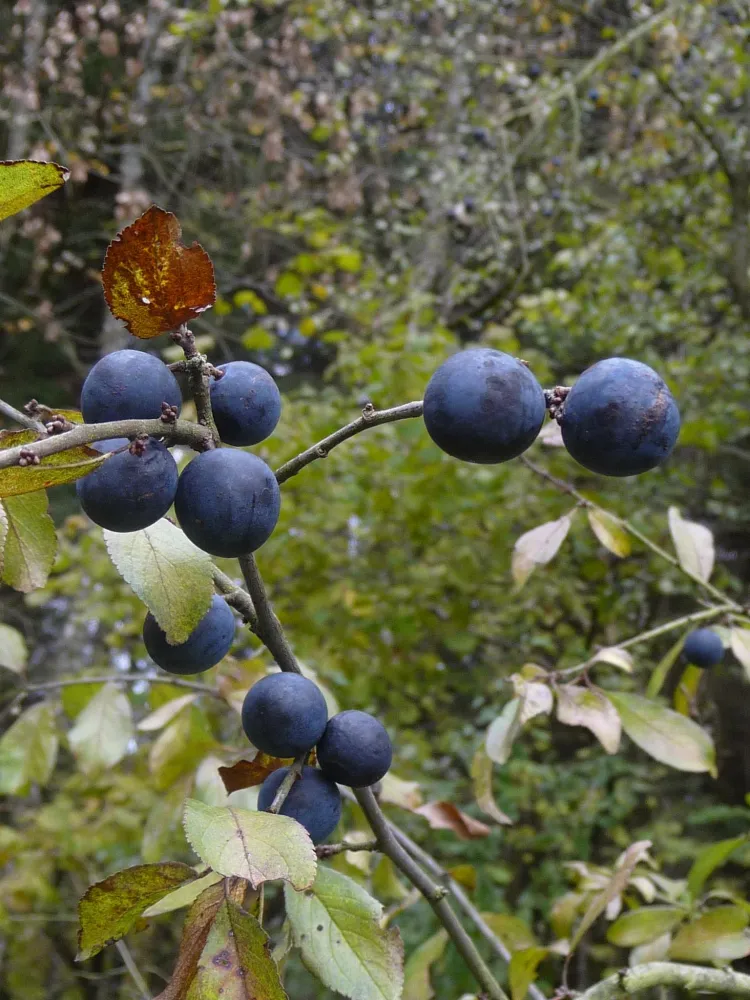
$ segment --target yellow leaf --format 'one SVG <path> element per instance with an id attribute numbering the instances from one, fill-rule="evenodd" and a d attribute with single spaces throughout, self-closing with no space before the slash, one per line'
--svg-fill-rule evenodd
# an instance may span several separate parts
<path id="1" fill-rule="evenodd" d="M 22 160 L 0 162 L 0 221 L 15 214 L 61 187 L 69 177 L 69 170 L 55 163 Z"/>

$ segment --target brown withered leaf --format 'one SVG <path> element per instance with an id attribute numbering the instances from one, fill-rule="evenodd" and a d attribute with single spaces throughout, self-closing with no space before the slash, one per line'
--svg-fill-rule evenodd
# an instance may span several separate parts
<path id="1" fill-rule="evenodd" d="M 273 771 L 291 764 L 294 759 L 282 759 L 270 756 L 258 750 L 253 758 L 240 760 L 230 766 L 224 766 L 217 768 L 228 794 L 238 790 L 256 786 L 262 783 Z"/>
<path id="2" fill-rule="evenodd" d="M 188 322 L 213 305 L 216 295 L 213 265 L 206 251 L 196 242 L 188 248 L 181 243 L 181 226 L 175 215 L 153 205 L 147 211 L 118 234 L 107 249 L 102 272 L 103 288 L 107 303 L 114 316 L 124 322 L 129 331 L 139 338 L 150 339 Z"/>
<path id="3" fill-rule="evenodd" d="M 488 826 L 463 812 L 452 803 L 447 801 L 435 801 L 429 802 L 415 810 L 416 814 L 423 816 L 433 829 L 449 829 L 462 839 L 478 839 L 488 836 L 491 831 Z"/>

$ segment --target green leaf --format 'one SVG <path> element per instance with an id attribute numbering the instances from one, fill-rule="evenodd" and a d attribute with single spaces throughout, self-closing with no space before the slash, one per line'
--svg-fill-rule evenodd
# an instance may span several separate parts
<path id="1" fill-rule="evenodd" d="M 160 706 L 139 722 L 137 727 L 140 732 L 150 732 L 157 731 L 163 728 L 176 718 L 185 708 L 193 703 L 198 697 L 197 693 L 190 693 L 173 698 Z"/>
<path id="2" fill-rule="evenodd" d="M 186 1000 L 262 1000 L 289 1000 L 280 980 L 277 966 L 270 953 L 269 937 L 254 917 L 228 898 L 219 909 L 215 917 L 197 967 L 195 976 L 186 995 Z"/>
<path id="3" fill-rule="evenodd" d="M 404 967 L 404 983 L 402 1000 L 432 1000 L 435 994 L 431 984 L 429 974 L 431 965 L 442 957 L 448 940 L 447 930 L 441 929 L 416 948 L 409 957 Z"/>
<path id="4" fill-rule="evenodd" d="M 621 724 L 617 711 L 608 698 L 597 688 L 587 688 L 571 685 L 560 685 L 557 690 L 557 719 L 564 724 L 582 726 L 589 729 L 598 739 L 607 753 L 614 754 L 619 748 L 621 736 Z"/>
<path id="5" fill-rule="evenodd" d="M 747 837 L 741 836 L 705 846 L 697 854 L 689 872 L 687 882 L 689 894 L 695 900 L 701 893 L 706 880 L 713 871 L 724 864 L 737 849 L 748 843 Z"/>
<path id="6" fill-rule="evenodd" d="M 535 978 L 538 966 L 548 953 L 547 948 L 537 946 L 528 948 L 515 952 L 511 957 L 509 968 L 509 981 L 512 1000 L 524 1000 L 529 987 Z"/>
<path id="7" fill-rule="evenodd" d="M 170 862 L 135 866 L 118 872 L 105 879 L 90 886 L 79 902 L 78 961 L 86 960 L 99 952 L 109 944 L 125 935 L 135 924 L 146 908 L 154 904 L 183 884 L 196 880 L 196 872 L 187 865 Z"/>
<path id="8" fill-rule="evenodd" d="M 674 644 L 655 667 L 652 673 L 647 686 L 646 693 L 646 698 L 653 698 L 657 696 L 661 690 L 666 679 L 672 667 L 677 660 L 683 647 L 686 636 L 682 635 Z"/>
<path id="9" fill-rule="evenodd" d="M 193 772 L 205 754 L 216 746 L 207 717 L 203 711 L 195 706 L 191 706 L 188 711 L 181 714 L 164 730 L 152 745 L 149 752 L 149 769 L 154 778 L 155 787 L 160 790 L 169 788 L 183 775 Z"/>
<path id="10" fill-rule="evenodd" d="M 41 162 L 32 160 L 0 161 L 0 221 L 5 219 L 27 207 L 61 187 L 69 177 L 69 170 L 53 162 Z"/>
<path id="11" fill-rule="evenodd" d="M 741 907 L 725 906 L 711 910 L 690 923 L 682 927 L 673 940 L 669 953 L 671 959 L 699 962 L 713 961 L 728 962 L 750 955 L 750 932 L 747 928 L 748 916 Z"/>
<path id="12" fill-rule="evenodd" d="M 134 732 L 131 706 L 127 695 L 119 689 L 115 683 L 108 683 L 95 694 L 78 716 L 75 725 L 68 734 L 69 745 L 81 769 L 86 775 L 114 767 L 125 755 Z"/>
<path id="13" fill-rule="evenodd" d="M 535 568 L 550 562 L 557 553 L 571 526 L 573 514 L 567 514 L 557 520 L 546 523 L 535 528 L 519 537 L 514 546 L 512 557 L 512 576 L 518 588 L 524 585 Z"/>
<path id="14" fill-rule="evenodd" d="M 59 744 L 53 706 L 43 702 L 29 708 L 10 726 L 0 739 L 0 794 L 11 795 L 26 794 L 33 782 L 45 786 L 55 766 Z"/>
<path id="15" fill-rule="evenodd" d="M 668 513 L 669 527 L 681 567 L 687 572 L 704 582 L 708 581 L 712 573 L 715 557 L 713 534 L 705 526 L 683 519 L 677 507 L 670 507 Z"/>
<path id="16" fill-rule="evenodd" d="M 39 464 L 24 466 L 16 465 L 0 470 L 0 494 L 2 498 L 30 493 L 77 480 L 91 473 L 104 462 L 111 453 L 102 453 L 84 445 L 41 458 Z M 0 451 L 32 443 L 40 439 L 40 435 L 32 430 L 14 432 L 0 432 Z"/>
<path id="17" fill-rule="evenodd" d="M 28 652 L 23 635 L 17 630 L 8 625 L 0 623 L 0 666 L 17 674 L 22 674 L 25 668 L 28 656 Z"/>
<path id="18" fill-rule="evenodd" d="M 302 293 L 304 288 L 304 284 L 298 275 L 293 272 L 284 272 L 277 280 L 275 284 L 275 291 L 278 296 L 283 297 L 299 297 Z"/>
<path id="19" fill-rule="evenodd" d="M 57 553 L 57 540 L 54 524 L 47 512 L 48 504 L 46 493 L 41 491 L 20 496 L 8 497 L 0 501 L 0 505 L 4 510 L 7 529 L 2 564 L 2 581 L 15 589 L 27 593 L 45 585 Z"/>
<path id="20" fill-rule="evenodd" d="M 200 877 L 194 872 L 195 877 L 193 881 L 186 883 L 170 892 L 158 901 L 144 909 L 142 914 L 143 918 L 151 918 L 189 906 L 201 895 L 204 890 L 222 881 L 223 876 L 215 872 L 210 871 Z"/>
<path id="21" fill-rule="evenodd" d="M 248 350 L 264 350 L 272 348 L 275 342 L 275 338 L 273 334 L 267 330 L 264 326 L 257 324 L 245 330 L 241 338 L 241 342 L 244 348 Z"/>
<path id="22" fill-rule="evenodd" d="M 652 906 L 636 908 L 621 915 L 608 929 L 607 940 L 616 945 L 623 947 L 634 947 L 656 939 L 670 931 L 685 918 L 685 911 L 676 907 L 668 906 Z"/>
<path id="23" fill-rule="evenodd" d="M 505 764 L 510 755 L 513 743 L 521 729 L 521 713 L 524 699 L 516 698 L 506 704 L 501 714 L 491 724 L 486 732 L 485 747 L 487 755 L 491 760 L 500 765 Z"/>
<path id="24" fill-rule="evenodd" d="M 333 260 L 336 267 L 340 270 L 350 273 L 356 273 L 360 271 L 362 266 L 362 257 L 360 251 L 354 248 L 346 246 L 343 246 L 335 249 L 332 253 Z"/>
<path id="25" fill-rule="evenodd" d="M 108 552 L 117 570 L 150 610 L 165 633 L 169 643 L 178 644 L 186 641 L 208 610 L 213 596 L 213 565 L 209 556 L 188 540 L 182 531 L 165 518 L 145 529 L 131 533 L 104 532 Z"/>
<path id="26" fill-rule="evenodd" d="M 524 950 L 538 945 L 537 939 L 524 920 L 512 915 L 483 912 L 481 915 L 483 919 L 497 936 L 511 952 Z"/>
<path id="27" fill-rule="evenodd" d="M 735 656 L 742 666 L 747 677 L 750 678 L 750 629 L 733 627 L 730 634 L 731 649 Z"/>
<path id="28" fill-rule="evenodd" d="M 607 512 L 596 508 L 588 508 L 588 520 L 593 532 L 601 544 L 616 556 L 623 558 L 629 556 L 632 548 L 630 536 L 617 519 Z"/>
<path id="29" fill-rule="evenodd" d="M 478 749 L 474 755 L 471 766 L 471 773 L 476 801 L 480 809 L 498 823 L 504 825 L 512 825 L 512 820 L 500 810 L 495 801 L 492 788 L 493 762 L 483 749 Z"/>
<path id="30" fill-rule="evenodd" d="M 708 734 L 692 720 L 643 697 L 619 692 L 609 692 L 608 696 L 619 712 L 623 728 L 627 734 L 638 746 L 655 759 L 678 770 L 698 773 L 707 771 L 715 776 L 716 770 L 714 745 Z"/>
<path id="31" fill-rule="evenodd" d="M 325 986 L 355 1000 L 398 1000 L 401 994 L 403 979 L 403 948 L 397 928 L 381 928 L 382 906 L 350 878 L 330 868 L 319 866 L 315 882 L 308 891 L 299 894 L 285 886 L 286 908 L 295 943 L 301 950 L 303 963 Z"/>
<path id="32" fill-rule="evenodd" d="M 210 868 L 226 876 L 234 875 L 248 880 L 254 888 L 267 881 L 281 879 L 289 882 L 297 889 L 305 889 L 314 882 L 317 863 L 315 851 L 306 830 L 294 820 L 286 816 L 231 807 L 212 807 L 190 798 L 185 804 L 184 825 L 186 837 L 195 851 Z"/>

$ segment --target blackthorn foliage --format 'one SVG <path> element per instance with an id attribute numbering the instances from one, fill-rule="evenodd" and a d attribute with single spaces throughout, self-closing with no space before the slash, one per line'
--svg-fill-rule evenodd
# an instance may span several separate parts
<path id="1" fill-rule="evenodd" d="M 316 749 L 319 766 L 325 774 L 338 783 L 357 788 L 374 784 L 384 776 L 390 767 L 392 759 L 392 745 L 386 730 L 378 720 L 368 713 L 356 710 L 346 710 L 332 717 L 329 721 Z"/>
<path id="2" fill-rule="evenodd" d="M 427 386 L 424 399 L 424 421 L 431 438 L 444 451 L 456 458 L 472 463 L 493 464 L 509 460 L 524 452 L 536 438 L 544 420 L 546 409 L 544 394 L 537 380 L 524 364 L 507 354 L 488 348 L 474 348 L 454 354 L 434 373 Z"/>
<path id="3" fill-rule="evenodd" d="M 600 362 L 587 369 L 574 384 L 564 404 L 561 423 L 563 441 L 571 456 L 588 470 L 604 475 L 620 477 L 639 474 L 654 468 L 668 457 L 678 437 L 680 426 L 679 411 L 670 391 L 659 375 L 644 363 L 624 358 L 612 358 Z"/>
<path id="4" fill-rule="evenodd" d="M 268 539 L 276 526 L 280 509 L 280 492 L 274 473 L 260 458 L 247 452 L 221 448 L 204 452 L 192 460 L 180 475 L 175 502 L 176 515 L 184 532 L 198 547 L 215 556 L 230 558 L 255 551 Z"/>
<path id="5" fill-rule="evenodd" d="M 143 352 L 126 349 L 111 353 L 99 360 L 90 371 L 84 383 L 81 394 L 81 410 L 85 422 L 94 423 L 127 419 L 155 419 L 162 415 L 162 402 L 179 410 L 182 403 L 180 388 L 173 374 L 158 358 Z"/>
<path id="6" fill-rule="evenodd" d="M 234 361 L 218 367 L 225 373 L 220 379 L 212 379 L 210 390 L 211 406 L 217 429 L 223 442 L 235 446 L 255 445 L 269 436 L 277 425 L 281 411 L 281 398 L 277 385 L 269 373 L 258 365 L 245 361 Z"/>
<path id="7" fill-rule="evenodd" d="M 310 750 L 318 742 L 325 728 L 328 716 L 326 702 L 318 687 L 310 680 L 297 673 L 278 673 L 269 675 L 254 684 L 245 697 L 242 710 L 242 723 L 245 733 L 252 744 L 260 750 L 272 756 L 286 758 L 295 757 Z"/>
<path id="8" fill-rule="evenodd" d="M 693 631 L 688 635 L 683 646 L 683 654 L 687 662 L 701 668 L 708 668 L 718 665 L 724 657 L 724 648 L 723 643 L 719 635 L 709 628 L 701 628 Z"/>
<path id="9" fill-rule="evenodd" d="M 281 814 L 293 818 L 305 828 L 315 844 L 322 842 L 331 834 L 338 824 L 341 813 L 341 796 L 335 782 L 314 767 L 305 766 L 302 770 L 301 776 L 295 781 L 280 810 Z M 265 811 L 269 809 L 278 790 L 290 768 L 286 767 L 272 772 L 261 787 L 258 799 L 258 810 Z"/>
<path id="10" fill-rule="evenodd" d="M 166 514 L 174 501 L 178 484 L 178 471 L 174 459 L 163 443 L 153 438 L 135 443 L 129 447 L 127 439 L 114 439 L 94 443 L 92 447 L 101 451 L 124 449 L 111 456 L 96 470 L 76 482 L 76 491 L 83 510 L 97 524 L 109 530 L 119 532 L 132 532 L 148 527 Z"/>
<path id="11" fill-rule="evenodd" d="M 150 657 L 163 669 L 177 675 L 190 675 L 209 669 L 221 661 L 231 648 L 235 633 L 235 620 L 232 610 L 222 597 L 214 595 L 210 608 L 185 642 L 178 644 L 169 644 L 165 634 L 152 614 L 148 613 L 143 626 L 143 640 Z"/>

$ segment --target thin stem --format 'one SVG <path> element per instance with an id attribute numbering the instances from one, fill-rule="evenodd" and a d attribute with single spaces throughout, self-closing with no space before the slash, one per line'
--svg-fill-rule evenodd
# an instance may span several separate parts
<path id="1" fill-rule="evenodd" d="M 238 559 L 257 617 L 256 634 L 267 647 L 282 671 L 302 673 L 290 645 L 276 616 L 266 592 L 264 584 L 253 555 L 248 553 Z"/>
<path id="2" fill-rule="evenodd" d="M 42 423 L 18 410 L 8 403 L 0 399 L 0 413 L 8 418 L 12 421 L 28 429 L 35 430 L 42 434 L 47 434 L 46 429 Z"/>
<path id="3" fill-rule="evenodd" d="M 377 838 L 380 850 L 390 858 L 396 866 L 419 891 L 430 905 L 482 989 L 490 1000 L 509 1000 L 493 975 L 471 939 L 458 920 L 446 898 L 448 890 L 432 881 L 401 845 L 394 835 L 391 827 L 380 809 L 371 788 L 356 789 L 354 794 Z"/>
<path id="4" fill-rule="evenodd" d="M 243 588 L 237 586 L 231 578 L 214 566 L 213 571 L 213 578 L 216 588 L 224 597 L 227 602 L 239 612 L 245 622 L 250 626 L 251 630 L 255 632 L 257 628 L 257 617 L 251 597 Z"/>
<path id="5" fill-rule="evenodd" d="M 622 970 L 577 995 L 577 1000 L 619 1000 L 658 986 L 675 987 L 691 992 L 705 992 L 750 998 L 750 976 L 728 969 L 716 969 L 662 962 L 653 962 Z"/>
<path id="6" fill-rule="evenodd" d="M 148 989 L 146 982 L 136 964 L 128 947 L 124 941 L 120 940 L 115 942 L 116 947 L 122 958 L 125 966 L 144 1000 L 151 1000 L 151 995 Z"/>
<path id="7" fill-rule="evenodd" d="M 377 411 L 369 402 L 364 408 L 360 417 L 329 435 L 287 462 L 276 471 L 276 477 L 279 484 L 288 480 L 314 461 L 321 458 L 325 458 L 334 447 L 370 427 L 401 420 L 421 416 L 423 409 L 423 401 L 419 400 L 388 409 Z"/>
<path id="8" fill-rule="evenodd" d="M 172 444 L 180 443 L 188 445 L 198 451 L 205 450 L 210 439 L 210 432 L 198 424 L 186 421 L 165 422 L 160 419 L 143 420 L 132 419 L 94 424 L 79 424 L 69 431 L 49 436 L 25 445 L 0 451 L 0 469 L 16 466 L 23 452 L 32 454 L 42 458 L 93 442 L 112 438 L 135 437 L 145 435 L 162 438 Z"/>
<path id="9" fill-rule="evenodd" d="M 338 843 L 326 844 L 320 845 L 316 848 L 316 852 L 319 859 L 326 859 L 338 854 L 349 851 L 375 851 L 379 849 L 379 844 L 377 840 L 369 840 L 367 841 L 345 841 Z"/>
<path id="10" fill-rule="evenodd" d="M 616 523 L 657 555 L 682 573 L 718 600 L 735 611 L 743 611 L 742 606 L 732 601 L 720 590 L 691 571 L 682 566 L 679 560 L 645 535 L 628 520 L 620 517 L 609 510 L 588 499 L 570 484 L 558 478 L 523 455 L 519 460 L 533 473 L 553 485 L 559 490 L 575 498 L 582 507 L 603 512 Z"/>
<path id="11" fill-rule="evenodd" d="M 214 688 L 208 685 L 188 681 L 170 674 L 164 676 L 141 674 L 110 674 L 97 676 L 84 676 L 77 678 L 64 678 L 36 684 L 24 685 L 22 693 L 34 693 L 66 687 L 90 684 L 123 683 L 135 683 L 143 681 L 151 683 L 161 683 L 191 690 L 204 694 L 208 694 L 218 698 L 222 698 L 221 694 Z"/>
<path id="12" fill-rule="evenodd" d="M 289 768 L 280 785 L 268 810 L 271 813 L 278 813 L 281 809 L 294 784 L 300 777 L 308 755 L 308 751 L 297 757 Z"/>
<path id="13" fill-rule="evenodd" d="M 217 447 L 220 443 L 220 437 L 213 417 L 210 398 L 210 381 L 209 368 L 212 368 L 205 357 L 198 352 L 195 343 L 195 337 L 185 324 L 171 334 L 171 338 L 183 349 L 185 356 L 184 368 L 190 385 L 197 412 L 198 422 L 210 432 L 210 442 L 209 447 Z"/>

